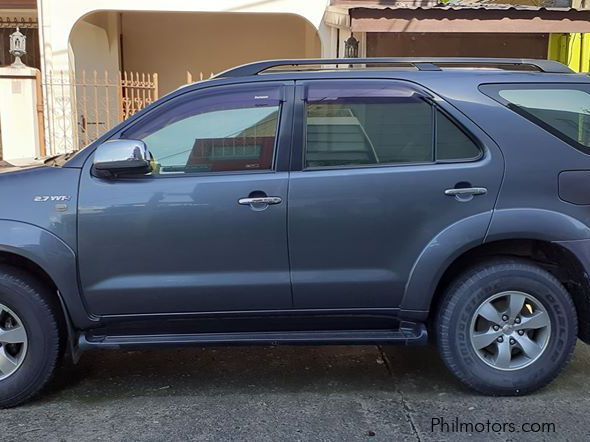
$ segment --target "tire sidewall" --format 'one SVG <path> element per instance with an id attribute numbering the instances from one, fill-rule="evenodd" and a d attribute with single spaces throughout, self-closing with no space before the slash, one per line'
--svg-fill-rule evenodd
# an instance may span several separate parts
<path id="1" fill-rule="evenodd" d="M 495 390 L 500 394 L 505 393 L 520 394 L 543 385 L 552 379 L 569 358 L 577 333 L 576 317 L 571 315 L 573 304 L 563 286 L 553 278 L 548 278 L 544 271 L 532 271 L 526 268 L 499 268 L 475 280 L 471 279 L 459 286 L 453 296 L 456 297 L 455 309 L 449 317 L 448 323 L 444 325 L 448 333 L 442 333 L 452 357 L 468 384 L 479 384 L 482 390 Z M 551 333 L 547 346 L 540 357 L 530 365 L 516 370 L 502 370 L 493 368 L 484 362 L 477 354 L 471 343 L 470 335 L 473 316 L 481 304 L 492 296 L 505 291 L 520 291 L 534 296 L 544 307 L 550 319 Z"/>
<path id="2" fill-rule="evenodd" d="M 46 373 L 47 367 L 51 365 L 56 356 L 54 352 L 56 347 L 55 343 L 58 338 L 55 325 L 51 316 L 35 298 L 31 297 L 31 293 L 19 284 L 15 284 L 12 280 L 0 277 L 0 302 L 8 307 L 19 317 L 27 334 L 27 348 L 25 357 L 19 368 L 11 375 L 0 381 L 0 403 L 25 394 L 30 389 L 36 389 L 39 382 L 43 382 Z"/>

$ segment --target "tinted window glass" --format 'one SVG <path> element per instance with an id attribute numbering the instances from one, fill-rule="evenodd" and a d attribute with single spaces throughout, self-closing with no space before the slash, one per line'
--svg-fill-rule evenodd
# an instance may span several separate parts
<path id="1" fill-rule="evenodd" d="M 280 102 L 277 91 L 252 90 L 231 94 L 224 93 L 181 99 L 177 102 L 134 126 L 124 134 L 124 138 L 139 139 L 145 142 L 156 162 L 155 173 L 165 174 L 171 173 L 217 172 L 251 170 L 267 170 L 272 168 L 272 164 L 279 119 Z"/>
<path id="2" fill-rule="evenodd" d="M 468 135 L 439 110 L 436 110 L 436 128 L 437 132 L 436 141 L 436 156 L 438 161 L 469 160 L 479 157 L 481 152 L 479 148 Z"/>
<path id="3" fill-rule="evenodd" d="M 509 106 L 531 120 L 573 145 L 580 147 L 590 147 L 590 94 L 583 90 L 563 88 L 553 88 L 549 86 L 541 86 L 537 88 L 528 87 L 520 89 L 512 87 L 498 90 L 498 95 Z"/>
<path id="4" fill-rule="evenodd" d="M 324 88 L 310 88 L 308 95 L 306 128 L 307 140 L 305 159 L 305 167 L 355 166 L 385 164 L 433 162 L 433 127 L 431 106 L 409 89 L 395 89 L 392 85 L 356 88 L 335 85 Z"/>

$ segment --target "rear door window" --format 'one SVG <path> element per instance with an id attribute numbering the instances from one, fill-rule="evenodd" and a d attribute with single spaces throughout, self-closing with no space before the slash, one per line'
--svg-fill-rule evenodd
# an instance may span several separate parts
<path id="1" fill-rule="evenodd" d="M 571 145 L 590 154 L 590 88 L 586 85 L 562 85 L 532 84 L 512 85 L 487 85 L 480 87 L 483 92 Z"/>
<path id="2" fill-rule="evenodd" d="M 436 107 L 419 92 L 407 86 L 377 81 L 337 81 L 311 83 L 306 90 L 306 147 L 304 157 L 304 168 L 351 167 L 416 164 L 456 161 L 469 161 L 480 158 L 482 152 L 477 143 L 444 113 Z"/>
<path id="3" fill-rule="evenodd" d="M 390 83 L 372 82 L 361 83 L 336 81 L 331 83 L 319 82 L 308 87 L 307 95 L 305 167 L 347 167 L 407 163 L 426 163 L 434 161 L 433 136 L 433 123 L 431 106 L 415 91 L 404 86 L 392 87 Z"/>

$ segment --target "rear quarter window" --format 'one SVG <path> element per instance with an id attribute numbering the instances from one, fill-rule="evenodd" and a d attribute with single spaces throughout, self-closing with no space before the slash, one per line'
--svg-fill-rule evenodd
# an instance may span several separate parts
<path id="1" fill-rule="evenodd" d="M 557 85 L 543 84 L 507 84 L 505 85 L 485 85 L 480 88 L 482 92 L 571 145 L 586 153 L 590 153 L 590 85 L 580 84 Z"/>
<path id="2" fill-rule="evenodd" d="M 440 110 L 436 109 L 436 157 L 437 161 L 445 162 L 462 161 L 467 161 L 476 159 L 480 157 L 482 153 L 480 147 L 475 143 L 473 139 L 462 130 L 452 121 L 446 116 Z"/>

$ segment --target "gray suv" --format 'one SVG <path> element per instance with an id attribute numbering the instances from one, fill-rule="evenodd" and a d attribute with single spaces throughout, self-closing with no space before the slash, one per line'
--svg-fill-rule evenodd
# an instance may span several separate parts
<path id="1" fill-rule="evenodd" d="M 435 342 L 446 365 L 464 384 L 486 395 L 519 395 L 531 392 L 551 382 L 571 359 L 577 338 L 590 343 L 590 79 L 552 61 L 503 59 L 387 59 L 268 61 L 241 66 L 168 95 L 79 152 L 50 158 L 42 165 L 2 170 L 0 185 L 0 406 L 14 406 L 34 396 L 49 380 L 63 357 L 77 360 L 81 352 L 93 349 L 121 349 L 179 345 L 278 344 L 423 344 Z"/>

